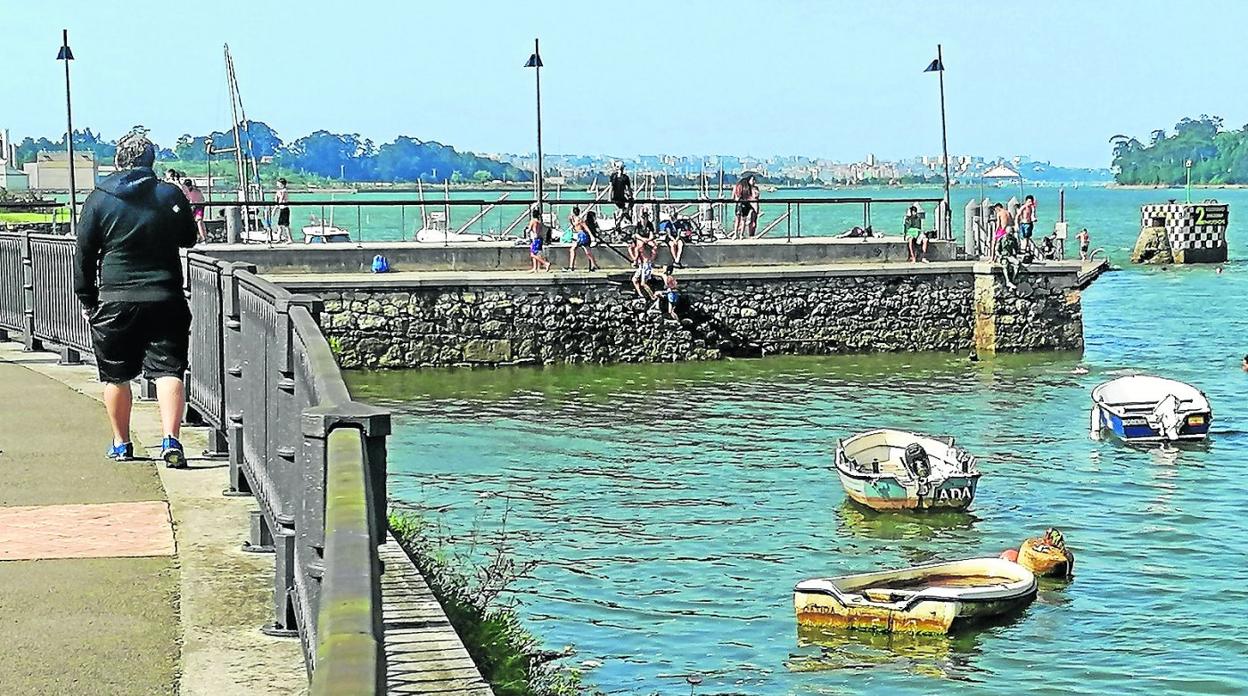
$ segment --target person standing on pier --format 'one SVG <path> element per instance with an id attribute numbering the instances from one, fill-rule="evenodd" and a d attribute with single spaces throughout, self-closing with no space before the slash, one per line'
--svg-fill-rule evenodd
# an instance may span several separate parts
<path id="1" fill-rule="evenodd" d="M 184 192 L 192 206 L 192 212 L 198 231 L 198 241 L 202 243 L 207 241 L 206 227 L 204 222 L 205 208 L 203 204 L 205 200 L 204 196 L 201 190 L 194 184 L 193 180 L 188 178 L 182 182 L 182 187 Z"/>
<path id="2" fill-rule="evenodd" d="M 625 173 L 623 161 L 615 161 L 614 166 L 614 171 L 610 174 L 611 200 L 616 207 L 615 219 L 617 235 L 625 219 L 631 224 L 633 220 L 632 215 L 632 210 L 634 195 L 630 177 Z"/>
<path id="3" fill-rule="evenodd" d="M 1077 239 L 1079 244 L 1080 261 L 1087 261 L 1090 243 L 1090 235 L 1087 228 L 1082 228 L 1077 235 Z"/>
<path id="4" fill-rule="evenodd" d="M 1007 207 L 1000 203 L 992 205 L 996 212 L 996 229 L 993 235 L 990 254 L 990 261 L 996 261 L 998 257 L 998 247 L 1001 241 L 1012 228 L 1014 221 Z"/>
<path id="5" fill-rule="evenodd" d="M 751 210 L 751 206 L 749 202 L 751 195 L 751 180 L 749 176 L 743 176 L 733 187 L 732 196 L 735 203 L 735 220 L 732 238 L 739 239 L 744 236 Z"/>
<path id="6" fill-rule="evenodd" d="M 290 224 L 289 192 L 287 188 L 287 181 L 284 177 L 277 180 L 278 187 L 275 193 L 275 200 L 277 211 L 277 241 L 288 242 L 292 240 Z"/>
<path id="7" fill-rule="evenodd" d="M 538 271 L 539 267 L 544 271 L 549 271 L 551 263 L 543 255 L 545 233 L 540 210 L 535 208 L 532 212 L 531 221 L 525 230 L 530 240 L 531 274 Z"/>
<path id="8" fill-rule="evenodd" d="M 187 369 L 191 315 L 183 290 L 183 276 L 179 249 L 195 245 L 197 230 L 190 202 L 176 183 L 160 181 L 153 171 L 155 147 L 141 131 L 133 131 L 119 140 L 115 158 L 116 172 L 100 181 L 84 203 L 78 227 L 74 265 L 74 288 L 90 326 L 99 377 L 104 384 L 104 400 L 114 436 L 105 456 L 118 461 L 131 460 L 134 454 L 130 436 L 132 397 L 130 382 L 142 373 L 155 382 L 164 434 L 160 455 L 168 467 L 186 467 L 185 451 L 178 439 L 185 410 L 184 374 Z"/>
<path id="9" fill-rule="evenodd" d="M 761 188 L 754 176 L 750 176 L 748 232 L 750 238 L 754 238 L 757 233 L 757 226 L 759 218 L 761 214 L 761 206 L 760 202 Z"/>
<path id="10" fill-rule="evenodd" d="M 904 219 L 903 226 L 903 233 L 906 240 L 910 263 L 917 262 L 921 259 L 917 248 L 921 245 L 921 258 L 924 263 L 928 262 L 927 255 L 928 239 L 922 230 L 922 217 L 917 206 L 912 205 Z"/>
<path id="11" fill-rule="evenodd" d="M 1018 228 L 1024 252 L 1034 252 L 1035 246 L 1032 239 L 1034 232 L 1034 228 L 1037 217 L 1036 203 L 1033 195 L 1029 194 L 1025 196 L 1023 204 L 1019 207 L 1016 215 Z"/>
<path id="12" fill-rule="evenodd" d="M 590 249 L 594 241 L 585 219 L 580 214 L 579 206 L 574 206 L 571 218 L 573 239 L 569 252 L 569 264 L 567 270 L 575 271 L 576 254 L 578 249 L 583 249 L 588 261 L 590 271 L 597 271 L 598 267 L 595 259 Z"/>

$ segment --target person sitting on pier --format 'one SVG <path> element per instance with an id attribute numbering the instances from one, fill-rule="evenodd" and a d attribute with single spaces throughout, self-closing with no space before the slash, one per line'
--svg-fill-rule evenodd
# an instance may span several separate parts
<path id="1" fill-rule="evenodd" d="M 675 266 L 683 269 L 682 259 L 685 243 L 684 231 L 690 227 L 689 222 L 680 220 L 677 212 L 674 208 L 669 214 L 669 219 L 659 222 L 659 230 L 662 239 L 667 245 L 672 257 Z"/>
<path id="2" fill-rule="evenodd" d="M 643 208 L 641 212 L 641 218 L 634 227 L 633 239 L 629 251 L 630 262 L 637 265 L 644 249 L 649 249 L 649 254 L 652 260 L 657 251 L 657 243 L 655 237 L 655 228 L 648 209 Z"/>
<path id="3" fill-rule="evenodd" d="M 653 273 L 653 264 L 655 256 L 655 249 L 652 245 L 641 244 L 636 247 L 637 256 L 635 261 L 636 265 L 632 278 L 632 284 L 638 296 L 643 299 L 655 299 L 655 294 L 649 286 Z M 643 218 L 646 213 L 643 209 Z"/>
<path id="4" fill-rule="evenodd" d="M 1039 250 L 1039 255 L 1041 260 L 1058 260 L 1059 251 L 1056 242 L 1056 232 L 1042 238 Z"/>
<path id="5" fill-rule="evenodd" d="M 530 240 L 531 274 L 538 271 L 539 266 L 545 271 L 549 271 L 551 263 L 543 255 L 543 248 L 544 232 L 540 209 L 533 209 L 532 217 L 527 228 L 527 233 Z"/>
<path id="6" fill-rule="evenodd" d="M 616 206 L 615 219 L 617 231 L 623 224 L 626 219 L 630 224 L 633 220 L 632 213 L 634 194 L 630 177 L 626 174 L 623 162 L 617 160 L 614 164 L 614 170 L 610 175 L 609 179 L 611 190 L 611 201 Z"/>
<path id="7" fill-rule="evenodd" d="M 573 238 L 572 245 L 569 250 L 569 265 L 567 270 L 571 271 L 575 270 L 576 253 L 578 249 L 583 249 L 588 261 L 590 272 L 599 270 L 596 261 L 590 249 L 594 241 L 591 233 L 584 219 L 580 214 L 579 206 L 574 206 L 571 218 Z"/>
<path id="8" fill-rule="evenodd" d="M 918 262 L 917 247 L 921 247 L 921 261 L 927 264 L 928 237 L 922 232 L 922 216 L 917 206 L 912 205 L 904 219 L 903 226 L 903 232 L 907 247 L 910 262 Z"/>

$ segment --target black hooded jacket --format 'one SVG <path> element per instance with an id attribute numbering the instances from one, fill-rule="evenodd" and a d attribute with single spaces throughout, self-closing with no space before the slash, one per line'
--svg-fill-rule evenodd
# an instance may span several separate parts
<path id="1" fill-rule="evenodd" d="M 197 228 L 188 199 L 176 185 L 159 181 L 150 167 L 119 171 L 101 180 L 84 203 L 77 230 L 77 246 L 74 271 L 75 292 L 84 307 L 92 311 L 103 301 L 149 302 L 183 298 L 183 281 L 179 247 L 192 247 L 197 237 Z"/>

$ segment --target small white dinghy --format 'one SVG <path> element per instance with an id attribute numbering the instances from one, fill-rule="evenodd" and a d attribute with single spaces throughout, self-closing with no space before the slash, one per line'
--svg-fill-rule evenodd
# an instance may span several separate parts
<path id="1" fill-rule="evenodd" d="M 877 511 L 934 509 L 947 510 L 963 510 L 973 501 L 980 475 L 973 455 L 954 445 L 952 438 L 936 438 L 900 430 L 878 429 L 860 433 L 838 443 L 835 456 L 835 465 L 842 485 L 847 495 L 856 502 Z"/>
<path id="2" fill-rule="evenodd" d="M 1205 394 L 1194 386 L 1174 380 L 1148 375 L 1134 375 L 1115 379 L 1095 387 L 1091 393 L 1090 434 L 1093 439 L 1099 439 L 1106 430 L 1125 442 L 1168 442 L 1205 440 L 1212 420 L 1211 406 Z"/>
<path id="3" fill-rule="evenodd" d="M 1028 605 L 1037 595 L 1037 582 L 1033 573 L 1019 564 L 998 558 L 976 558 L 959 561 L 935 563 L 901 569 L 850 575 L 833 578 L 803 580 L 794 589 L 794 603 L 798 626 L 808 628 L 832 628 L 920 634 L 945 634 L 964 625 L 1006 614 Z"/>

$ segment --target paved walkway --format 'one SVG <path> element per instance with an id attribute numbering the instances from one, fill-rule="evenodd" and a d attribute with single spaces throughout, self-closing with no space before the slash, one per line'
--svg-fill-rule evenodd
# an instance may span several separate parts
<path id="1" fill-rule="evenodd" d="M 0 637 L 0 694 L 302 694 L 308 689 L 298 641 L 266 637 L 257 629 L 271 619 L 272 556 L 242 553 L 252 499 L 220 496 L 226 481 L 224 462 L 191 457 L 190 470 L 170 471 L 151 459 L 119 464 L 102 458 L 110 436 L 93 368 L 57 366 L 53 355 L 21 352 L 18 343 L 0 343 Z M 133 421 L 137 456 L 151 456 L 161 434 L 154 403 L 138 401 Z M 200 452 L 207 446 L 203 431 L 183 431 L 188 453 Z"/>

